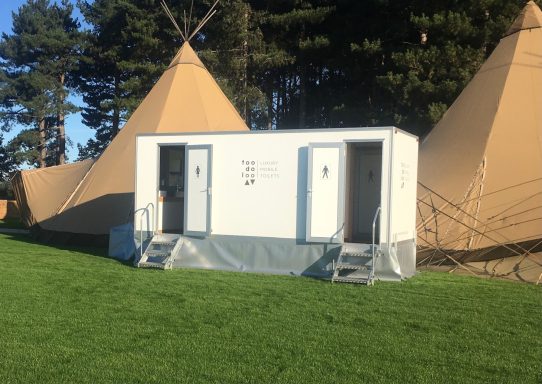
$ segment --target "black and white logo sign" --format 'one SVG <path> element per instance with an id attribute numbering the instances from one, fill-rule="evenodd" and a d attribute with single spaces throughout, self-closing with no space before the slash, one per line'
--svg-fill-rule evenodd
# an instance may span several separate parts
<path id="1" fill-rule="evenodd" d="M 241 168 L 242 170 L 241 175 L 242 181 L 245 186 L 253 186 L 258 180 L 258 184 L 261 181 L 265 182 L 280 179 L 279 170 L 279 162 L 276 160 L 260 160 L 246 159 L 241 161 Z"/>

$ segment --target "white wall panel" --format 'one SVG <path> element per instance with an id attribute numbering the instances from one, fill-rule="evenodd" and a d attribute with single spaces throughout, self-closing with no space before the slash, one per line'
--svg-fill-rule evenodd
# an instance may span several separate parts
<path id="1" fill-rule="evenodd" d="M 415 228 L 416 216 L 417 176 L 418 142 L 416 138 L 398 133 L 393 136 L 393 146 L 392 183 L 393 183 L 391 195 L 392 205 L 391 231 L 392 241 L 401 241 L 416 238 Z"/>
<path id="2" fill-rule="evenodd" d="M 241 236 L 248 236 L 305 239 L 306 229 L 307 179 L 308 144 L 351 141 L 365 141 L 378 140 L 383 141 L 382 207 L 381 234 L 383 243 L 386 239 L 390 169 L 390 137 L 394 129 L 386 128 L 313 130 L 228 133 L 152 135 L 137 136 L 136 207 L 145 206 L 147 202 L 157 203 L 158 144 L 186 143 L 190 145 L 213 144 L 212 200 L 211 229 L 213 234 Z"/>

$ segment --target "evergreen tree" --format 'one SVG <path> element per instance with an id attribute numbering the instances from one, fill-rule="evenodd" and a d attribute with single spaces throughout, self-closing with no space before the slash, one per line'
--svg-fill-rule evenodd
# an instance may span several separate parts
<path id="1" fill-rule="evenodd" d="M 25 166 L 39 167 L 41 159 L 39 148 L 40 139 L 39 132 L 34 129 L 22 129 L 17 135 L 8 142 L 5 146 L 6 153 L 9 154 L 12 164 L 18 168 L 24 165 Z M 50 155 L 45 158 L 45 166 L 50 167 L 48 166 L 58 165 L 58 158 L 50 154 L 56 154 L 57 148 L 56 134 L 55 130 L 48 130 L 46 137 L 46 152 Z M 69 138 L 65 141 L 68 146 L 72 146 L 71 140 Z"/>
<path id="2" fill-rule="evenodd" d="M 54 163 L 61 164 L 65 162 L 65 132 L 64 121 L 66 115 L 76 110 L 75 106 L 67 101 L 69 85 L 71 81 L 71 74 L 77 63 L 77 54 L 80 43 L 77 21 L 72 18 L 73 6 L 66 0 L 52 4 L 47 0 L 29 0 L 13 16 L 13 35 L 3 34 L 0 44 L 0 54 L 2 71 L 1 86 L 2 117 L 4 126 L 14 122 L 34 127 L 38 134 L 39 167 L 45 167 L 47 162 L 47 145 L 49 130 L 54 131 L 54 150 L 51 154 L 54 158 Z"/>
<path id="3" fill-rule="evenodd" d="M 176 52 L 182 46 L 182 40 L 159 5 L 159 1 L 119 0 L 99 0 L 79 3 L 82 12 L 91 27 L 88 37 L 90 42 L 84 53 L 80 73 L 80 87 L 87 105 L 83 111 L 84 124 L 96 130 L 96 135 L 83 146 L 79 145 L 79 158 L 94 157 L 103 151 L 163 72 Z M 247 2 L 239 0 L 224 0 L 218 8 L 218 13 L 209 24 L 191 40 L 192 46 L 199 52 L 207 66 L 227 95 L 250 124 L 252 116 L 260 117 L 260 110 L 265 109 L 265 96 L 255 85 L 255 67 L 264 59 L 261 54 L 261 32 L 256 28 L 251 7 Z M 188 24 L 192 31 L 208 10 L 212 3 L 186 0 L 168 1 L 171 12 L 182 26 L 185 15 L 189 19 Z"/>
<path id="4" fill-rule="evenodd" d="M 9 181 L 9 179 L 13 173 L 16 169 L 16 165 L 14 160 L 11 155 L 11 154 L 6 145 L 4 145 L 4 137 L 0 133 L 0 183 Z"/>
<path id="5" fill-rule="evenodd" d="M 83 122 L 89 127 L 96 130 L 95 138 L 89 140 L 85 146 L 79 145 L 79 158 L 85 158 L 99 155 L 120 130 L 122 126 L 163 72 L 176 51 L 180 48 L 179 39 L 174 37 L 176 33 L 159 5 L 159 1 L 131 0 L 97 0 L 92 2 L 83 1 L 79 3 L 81 11 L 91 28 L 87 35 L 89 42 L 84 52 L 79 74 L 79 88 L 83 94 L 83 99 L 86 105 L 83 109 Z"/>
<path id="6" fill-rule="evenodd" d="M 9 154 L 12 162 L 18 166 L 24 164 L 35 167 L 39 166 L 41 161 L 40 157 L 39 144 L 40 140 L 39 133 L 33 129 L 23 129 L 12 139 L 10 140 L 6 146 L 6 150 Z M 49 156 L 49 163 L 46 165 L 51 165 Z"/>
<path id="7" fill-rule="evenodd" d="M 191 42 L 193 46 L 199 53 L 205 64 L 229 99 L 240 113 L 249 127 L 257 127 L 262 120 L 266 120 L 263 115 L 267 110 L 266 96 L 257 85 L 257 75 L 267 66 L 266 62 L 269 56 L 265 51 L 262 32 L 258 25 L 258 13 L 254 11 L 250 3 L 240 0 L 227 0 L 220 3 L 215 16 Z M 196 10 L 198 18 L 191 23 L 194 27 L 206 10 L 205 8 Z"/>
<path id="8" fill-rule="evenodd" d="M 382 119 L 405 128 L 421 136 L 427 133 L 440 119 L 495 47 L 523 6 L 523 1 L 493 0 L 485 1 L 452 1 L 428 3 L 424 2 L 414 2 L 402 15 L 409 22 L 405 31 L 405 42 L 392 51 L 384 53 L 389 63 L 386 73 L 376 78 L 384 96 Z"/>
<path id="9" fill-rule="evenodd" d="M 361 2 L 350 0 L 307 0 L 285 1 L 255 0 L 223 0 L 216 15 L 191 42 L 217 81 L 251 127 L 256 129 L 396 125 L 422 135 L 438 120 L 488 56 L 523 5 L 522 1 L 491 0 L 473 1 L 442 0 L 430 3 L 419 0 L 369 0 Z M 83 13 L 92 27 L 81 71 L 80 88 L 88 105 L 83 114 L 85 123 L 96 130 L 96 137 L 80 150 L 80 157 L 95 156 L 102 151 L 159 77 L 182 42 L 156 0 L 97 0 L 79 3 Z M 191 9 L 189 0 L 169 0 L 168 5 L 181 26 L 184 11 Z M 213 1 L 194 3 L 191 25 L 196 25 Z"/>
<path id="10" fill-rule="evenodd" d="M 277 128 L 303 128 L 320 125 L 322 121 L 322 110 L 318 107 L 314 108 L 313 100 L 318 96 L 318 90 L 321 86 L 322 76 L 328 69 L 330 43 L 327 23 L 335 11 L 335 1 L 312 0 L 310 1 L 282 2 L 256 1 L 254 6 L 259 14 L 260 27 L 264 37 L 268 66 L 259 73 L 259 86 L 267 96 L 269 121 L 267 126 Z"/>
<path id="11" fill-rule="evenodd" d="M 11 186 L 10 179 L 16 170 L 16 165 L 13 159 L 11 154 L 6 145 L 4 145 L 4 138 L 2 134 L 0 134 L 0 198 L 5 199 L 13 199 L 13 192 Z"/>

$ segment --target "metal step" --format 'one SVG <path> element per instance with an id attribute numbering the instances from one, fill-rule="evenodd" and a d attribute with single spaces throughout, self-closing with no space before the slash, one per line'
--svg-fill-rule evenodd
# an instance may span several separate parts
<path id="1" fill-rule="evenodd" d="M 172 250 L 167 251 L 161 250 L 148 250 L 144 253 L 148 256 L 168 256 L 170 255 Z"/>
<path id="2" fill-rule="evenodd" d="M 138 263 L 138 267 L 141 268 L 163 269 L 165 269 L 163 263 L 151 262 L 146 261 L 148 262 L 142 262 Z"/>
<path id="3" fill-rule="evenodd" d="M 154 241 L 153 243 L 158 245 L 169 246 L 175 246 L 176 242 L 172 241 Z"/>
<path id="4" fill-rule="evenodd" d="M 168 240 L 167 244 L 166 242 L 157 241 L 153 241 L 150 245 L 151 246 L 154 248 L 161 249 L 165 249 L 170 250 L 174 248 L 176 243 L 170 242 Z"/>
<path id="5" fill-rule="evenodd" d="M 361 265 L 341 263 L 336 265 L 336 269 L 341 270 L 370 270 L 373 268 L 369 265 Z"/>
<path id="6" fill-rule="evenodd" d="M 179 238 L 182 236 L 180 234 L 170 233 L 160 233 L 154 235 L 153 238 L 156 242 L 174 242 Z"/>
<path id="7" fill-rule="evenodd" d="M 170 256 L 170 254 L 165 254 L 167 255 L 158 255 L 160 256 L 152 255 L 147 255 L 145 262 L 152 262 L 161 263 L 165 263 Z"/>
<path id="8" fill-rule="evenodd" d="M 370 255 L 371 253 L 371 245 L 369 244 L 357 243 L 344 243 L 341 247 L 341 253 L 349 254 Z"/>
<path id="9" fill-rule="evenodd" d="M 177 242 L 167 242 L 151 241 L 153 242 L 149 245 L 156 248 L 165 249 L 172 249 L 175 247 L 176 243 Z"/>
<path id="10" fill-rule="evenodd" d="M 334 282 L 354 283 L 359 284 L 372 285 L 372 281 L 373 280 L 368 277 L 363 278 L 361 277 L 355 278 L 347 276 L 338 276 L 333 278 L 333 282 Z"/>
<path id="11" fill-rule="evenodd" d="M 344 256 L 347 257 L 364 258 L 372 258 L 372 256 L 371 254 L 367 254 L 363 253 L 364 254 L 350 253 L 340 253 Z"/>

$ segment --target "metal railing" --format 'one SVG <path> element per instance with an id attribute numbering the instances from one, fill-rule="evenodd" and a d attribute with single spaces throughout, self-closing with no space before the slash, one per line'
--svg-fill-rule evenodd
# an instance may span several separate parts
<path id="1" fill-rule="evenodd" d="M 145 239 L 143 239 L 143 219 L 146 213 L 147 221 L 147 231 L 154 235 L 155 222 L 154 224 L 155 212 L 154 203 L 149 203 L 143 208 L 141 208 L 134 211 L 134 224 L 135 224 L 137 217 L 138 212 L 142 212 L 140 216 L 139 230 L 140 248 L 140 260 L 143 255 L 143 248 Z M 152 217 L 149 211 L 149 208 L 152 208 Z"/>
<path id="2" fill-rule="evenodd" d="M 381 212 L 381 208 L 379 205 L 376 210 L 373 220 L 372 225 L 372 242 L 371 246 L 372 258 L 372 266 L 370 274 L 370 279 L 371 281 L 374 277 L 375 260 L 377 253 L 376 255 L 375 248 L 375 240 L 376 222 Z"/>

